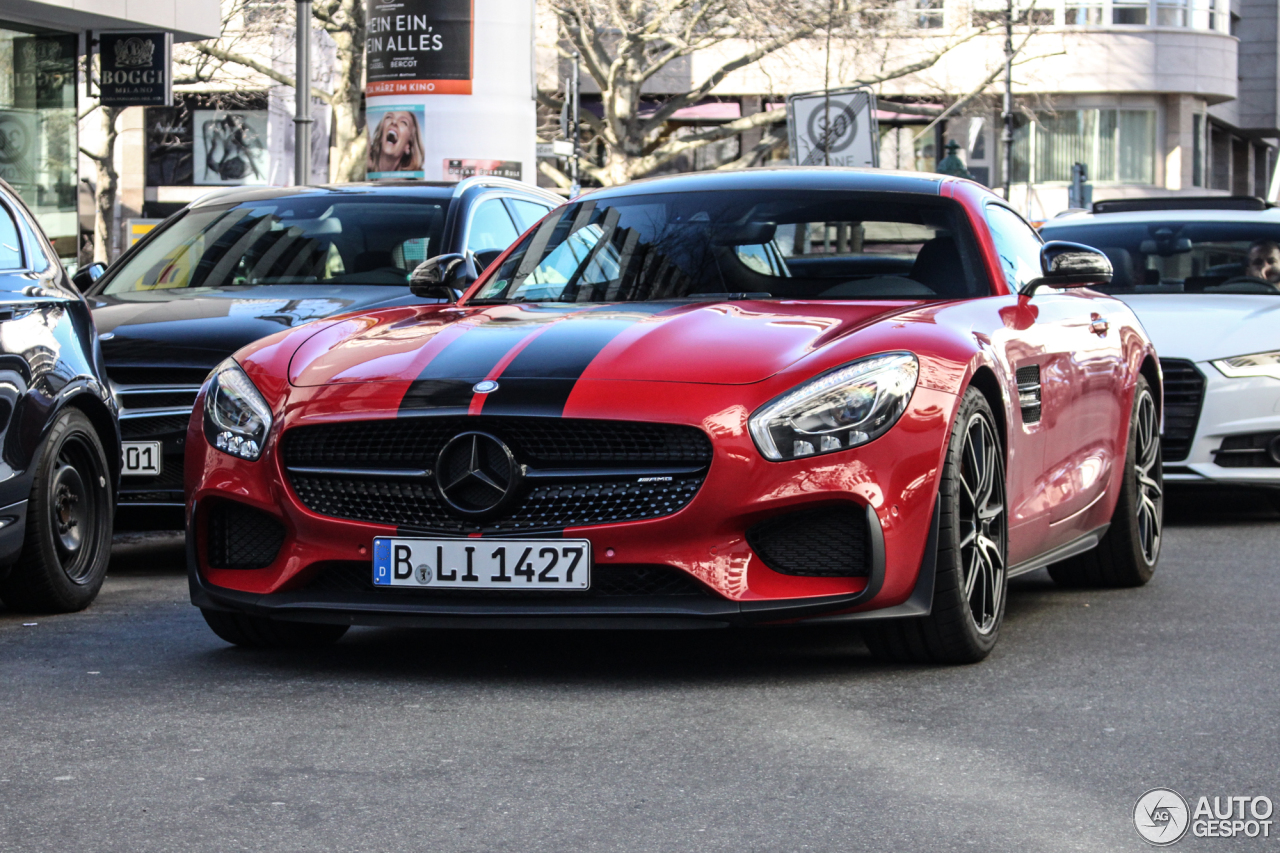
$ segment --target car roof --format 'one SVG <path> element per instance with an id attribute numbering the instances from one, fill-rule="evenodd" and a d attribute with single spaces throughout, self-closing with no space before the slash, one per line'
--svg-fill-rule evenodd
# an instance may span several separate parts
<path id="1" fill-rule="evenodd" d="M 475 187 L 490 187 L 519 192 L 557 202 L 564 201 L 546 190 L 527 184 L 503 178 L 475 177 L 458 182 L 436 182 L 416 180 L 399 180 L 285 187 L 235 187 L 213 188 L 190 205 L 194 208 L 296 197 L 315 197 L 330 195 L 334 197 L 369 196 L 381 195 L 427 199 L 449 200 Z"/>
<path id="2" fill-rule="evenodd" d="M 828 167 L 783 166 L 736 170 L 691 173 L 643 179 L 620 186 L 591 191 L 586 197 L 618 197 L 670 192 L 699 192 L 715 190 L 759 190 L 800 189 L 911 193 L 937 196 L 944 182 L 957 180 L 944 175 L 916 172 Z"/>
<path id="3" fill-rule="evenodd" d="M 1262 211 L 1252 211 L 1213 209 L 1198 209 L 1135 211 L 1097 214 L 1091 213 L 1070 214 L 1044 222 L 1042 229 L 1054 229 L 1093 225 L 1113 225 L 1169 223 L 1204 222 L 1238 223 L 1247 224 L 1270 223 L 1280 225 L 1280 209 L 1272 208 Z"/>

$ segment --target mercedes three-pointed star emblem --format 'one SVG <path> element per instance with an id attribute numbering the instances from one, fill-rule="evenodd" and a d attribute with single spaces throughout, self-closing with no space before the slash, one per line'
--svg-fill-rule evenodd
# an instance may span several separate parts
<path id="1" fill-rule="evenodd" d="M 490 514 L 502 508 L 515 494 L 520 476 L 520 469 L 511 450 L 501 439 L 484 432 L 468 431 L 455 436 L 441 449 L 436 466 L 436 483 L 442 497 L 451 508 L 464 515 L 475 516 Z"/>

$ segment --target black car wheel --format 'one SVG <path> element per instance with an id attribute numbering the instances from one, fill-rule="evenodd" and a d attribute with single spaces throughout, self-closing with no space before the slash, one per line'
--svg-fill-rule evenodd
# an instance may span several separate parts
<path id="1" fill-rule="evenodd" d="M 336 642 L 348 631 L 348 626 L 342 625 L 277 621 L 268 618 L 202 608 L 201 613 L 207 624 L 218 637 L 231 644 L 251 648 L 285 648 L 302 649 L 326 646 Z"/>
<path id="2" fill-rule="evenodd" d="M 1073 587 L 1132 587 L 1146 584 L 1153 575 L 1161 548 L 1163 513 L 1163 482 L 1159 425 L 1160 421 L 1153 393 L 1145 378 L 1139 377 L 1132 409 L 1122 485 L 1110 526 L 1096 548 L 1048 568 L 1049 574 L 1058 585 Z"/>
<path id="3" fill-rule="evenodd" d="M 0 598 L 12 609 L 41 612 L 70 612 L 82 609 L 93 601 L 105 578 L 110 552 L 113 509 L 109 469 L 102 443 L 88 418 L 77 409 L 66 409 L 58 416 L 49 433 L 35 476 L 27 511 L 25 539 L 21 555 L 0 586 Z"/>
<path id="4" fill-rule="evenodd" d="M 970 663 L 984 659 L 996 644 L 1005 609 L 1007 585 L 1006 562 L 1006 489 L 1003 448 L 991 408 L 982 393 L 970 387 L 961 400 L 947 450 L 939 489 L 940 521 L 933 603 L 929 616 L 868 623 L 863 629 L 864 638 L 874 657 L 895 662 Z"/>

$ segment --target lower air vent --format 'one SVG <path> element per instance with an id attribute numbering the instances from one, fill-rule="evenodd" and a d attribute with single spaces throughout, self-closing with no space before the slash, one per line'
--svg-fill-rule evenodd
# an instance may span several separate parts
<path id="1" fill-rule="evenodd" d="M 208 508 L 206 532 L 207 546 L 207 564 L 214 569 L 248 570 L 265 568 L 275 560 L 285 538 L 285 529 L 279 521 L 264 512 L 233 502 L 218 502 Z"/>
<path id="2" fill-rule="evenodd" d="M 850 505 L 794 512 L 758 523 L 747 531 L 748 543 L 770 569 L 786 575 L 816 577 L 869 577 L 872 562 L 870 542 L 865 511 L 860 507 Z"/>
<path id="3" fill-rule="evenodd" d="M 1037 423 L 1041 417 L 1041 396 L 1040 369 L 1039 365 L 1030 365 L 1016 369 L 1016 379 L 1023 424 Z"/>

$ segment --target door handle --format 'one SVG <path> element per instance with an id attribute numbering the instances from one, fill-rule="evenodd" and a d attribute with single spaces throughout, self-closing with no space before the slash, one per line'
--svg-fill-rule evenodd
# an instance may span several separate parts
<path id="1" fill-rule="evenodd" d="M 1109 324 L 1107 320 L 1098 314 L 1093 314 L 1090 325 L 1091 331 L 1101 337 L 1107 335 L 1109 328 Z"/>

